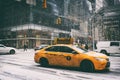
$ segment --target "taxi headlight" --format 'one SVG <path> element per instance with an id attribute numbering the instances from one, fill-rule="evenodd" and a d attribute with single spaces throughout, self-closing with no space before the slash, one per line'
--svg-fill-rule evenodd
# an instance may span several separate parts
<path id="1" fill-rule="evenodd" d="M 102 58 L 97 58 L 99 57 L 95 58 L 96 60 L 100 61 L 104 61 L 106 59 Z"/>

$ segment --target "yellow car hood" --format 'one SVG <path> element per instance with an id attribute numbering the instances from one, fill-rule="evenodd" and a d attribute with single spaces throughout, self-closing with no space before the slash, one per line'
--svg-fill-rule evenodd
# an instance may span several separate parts
<path id="1" fill-rule="evenodd" d="M 100 53 L 99 53 L 92 51 L 85 53 L 90 56 L 102 58 L 107 58 L 109 57 L 104 54 Z"/>

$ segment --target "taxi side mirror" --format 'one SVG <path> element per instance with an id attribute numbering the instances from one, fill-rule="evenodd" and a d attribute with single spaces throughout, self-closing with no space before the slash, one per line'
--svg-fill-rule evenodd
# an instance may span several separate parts
<path id="1" fill-rule="evenodd" d="M 75 51 L 72 51 L 72 54 L 79 54 Z"/>

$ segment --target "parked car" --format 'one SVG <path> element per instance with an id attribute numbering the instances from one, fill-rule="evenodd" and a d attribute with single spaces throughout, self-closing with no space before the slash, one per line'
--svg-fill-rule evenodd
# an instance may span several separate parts
<path id="1" fill-rule="evenodd" d="M 8 47 L 2 44 L 0 44 L 0 54 L 8 54 L 6 53 L 11 54 L 15 54 L 16 53 L 15 48 L 11 47 Z"/>
<path id="2" fill-rule="evenodd" d="M 113 54 L 117 53 L 120 54 L 120 41 L 99 41 L 99 43 L 98 41 L 96 45 L 97 47 L 96 51 L 100 52 L 107 55 Z"/>
<path id="3" fill-rule="evenodd" d="M 34 48 L 35 52 L 37 50 L 39 50 L 43 48 L 49 46 L 47 44 L 43 44 L 43 45 L 38 46 Z"/>
<path id="4" fill-rule="evenodd" d="M 48 47 L 42 49 L 38 51 L 37 50 L 34 56 L 34 60 L 35 62 L 40 64 L 42 66 L 47 66 L 52 65 L 56 66 L 71 67 L 77 67 L 84 71 L 88 71 L 101 70 L 108 69 L 109 71 L 110 63 L 109 59 L 107 55 L 91 51 L 88 51 L 78 47 L 74 45 L 64 45 L 60 44 L 58 45 L 52 45 Z"/>

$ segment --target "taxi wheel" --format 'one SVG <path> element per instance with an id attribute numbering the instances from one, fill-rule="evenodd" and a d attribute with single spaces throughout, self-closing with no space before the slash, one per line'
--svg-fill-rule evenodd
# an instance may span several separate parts
<path id="1" fill-rule="evenodd" d="M 15 54 L 15 50 L 10 50 L 9 54 L 10 53 L 11 54 Z"/>
<path id="2" fill-rule="evenodd" d="M 82 71 L 89 72 L 94 72 L 95 68 L 94 70 L 94 66 L 92 62 L 88 61 L 84 61 L 82 62 L 80 67 Z"/>
<path id="3" fill-rule="evenodd" d="M 49 65 L 48 60 L 45 58 L 41 58 L 39 62 L 41 66 L 45 67 Z"/>

